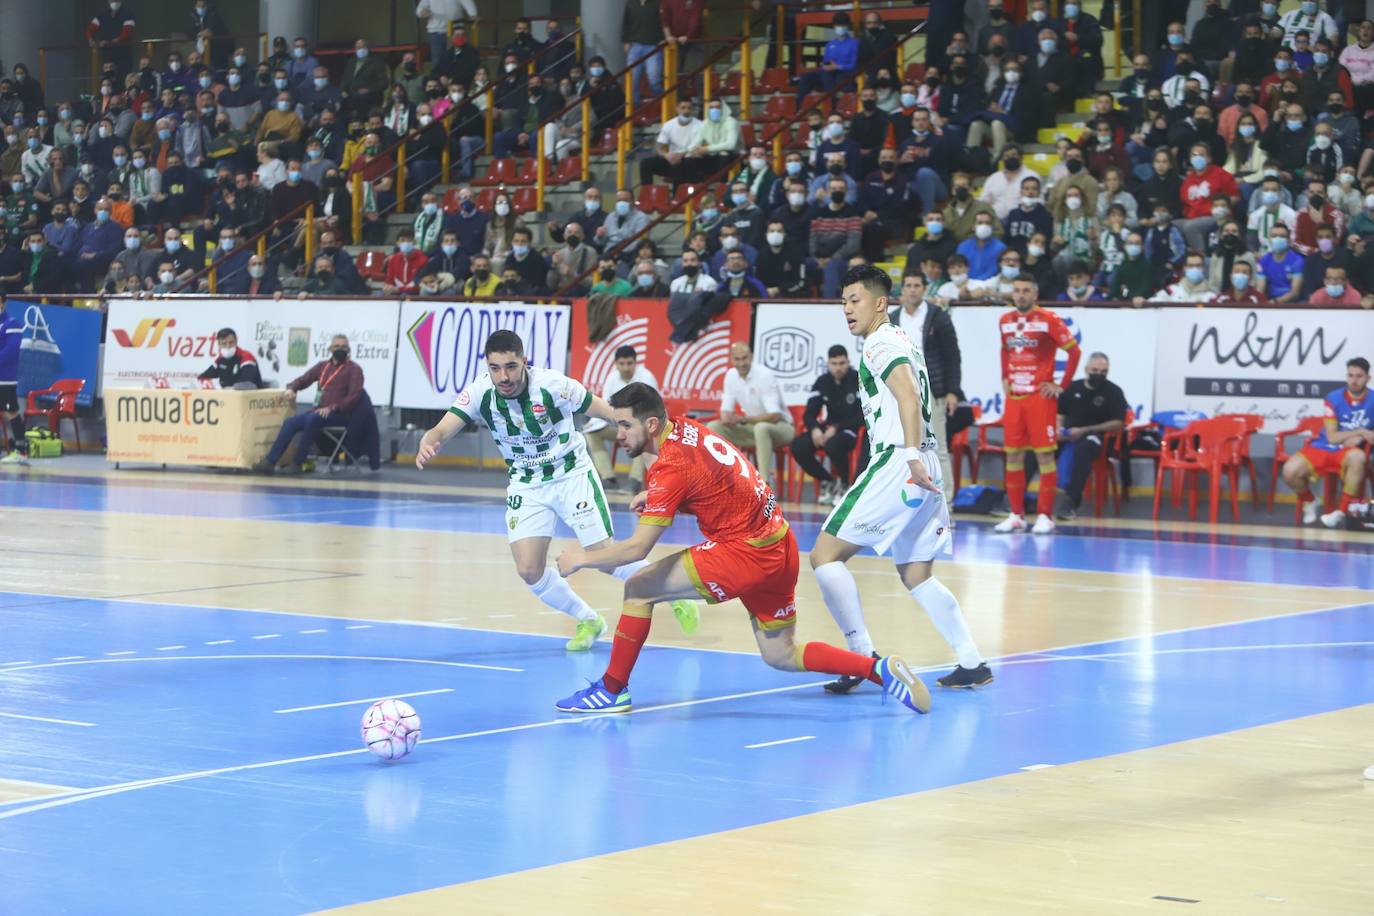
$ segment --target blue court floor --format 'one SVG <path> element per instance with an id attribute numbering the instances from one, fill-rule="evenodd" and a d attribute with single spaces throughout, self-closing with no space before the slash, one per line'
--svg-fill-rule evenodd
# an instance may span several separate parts
<path id="1" fill-rule="evenodd" d="M 0 591 L 0 778 L 72 787 L 72 792 L 0 805 L 0 913 L 294 913 L 364 901 L 1014 773 L 1029 767 L 1066 764 L 1374 702 L 1374 603 L 994 659 L 998 680 L 989 690 L 939 694 L 933 715 L 917 717 L 869 689 L 834 698 L 819 689 L 826 676 L 776 673 L 749 654 L 649 646 L 635 671 L 635 712 L 615 718 L 560 719 L 551 703 L 603 670 L 607 650 L 572 657 L 559 639 L 473 629 Z M 981 525 L 961 524 L 955 533 L 958 560 L 1233 581 L 1374 588 L 1374 566 L 1362 545 L 1324 551 L 1281 539 L 1200 537 L 1160 541 L 1121 531 L 996 539 Z M 220 490 L 70 480 L 34 484 L 0 481 L 0 506 L 269 519 L 291 522 L 495 534 L 504 530 L 501 506 L 493 500 L 245 488 L 230 499 Z M 375 760 L 358 741 L 358 720 L 371 699 L 407 695 L 423 715 L 424 739 L 413 756 L 391 765 Z M 816 518 L 796 522 L 804 549 L 815 536 Z M 687 543 L 695 533 L 681 522 L 669 539 Z"/>

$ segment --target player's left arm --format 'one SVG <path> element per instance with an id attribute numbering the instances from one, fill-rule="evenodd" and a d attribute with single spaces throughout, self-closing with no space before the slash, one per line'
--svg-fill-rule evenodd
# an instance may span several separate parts
<path id="1" fill-rule="evenodd" d="M 883 380 L 897 400 L 899 418 L 902 426 L 904 447 L 902 456 L 909 466 L 912 482 L 921 487 L 932 492 L 939 492 L 919 454 L 919 449 L 925 437 L 925 424 L 923 419 L 917 378 L 910 362 L 904 360 L 890 365 Z"/>
<path id="2" fill-rule="evenodd" d="M 646 558 L 667 528 L 663 525 L 642 523 L 637 526 L 634 534 L 628 540 L 612 542 L 609 546 L 590 551 L 577 547 L 571 547 L 559 554 L 557 564 L 560 574 L 566 577 L 581 569 L 593 569 L 610 572 L 620 566 Z"/>

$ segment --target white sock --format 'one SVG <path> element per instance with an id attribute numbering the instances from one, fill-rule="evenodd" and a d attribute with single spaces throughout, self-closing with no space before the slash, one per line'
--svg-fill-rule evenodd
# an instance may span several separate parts
<path id="1" fill-rule="evenodd" d="M 618 579 L 623 581 L 628 579 L 636 572 L 649 564 L 649 560 L 641 560 L 620 566 L 611 571 L 611 575 Z"/>
<path id="2" fill-rule="evenodd" d="M 981 664 L 982 660 L 966 624 L 956 597 L 941 583 L 932 576 L 910 591 L 912 596 L 921 604 L 944 639 L 956 652 L 960 666 L 971 669 Z"/>
<path id="3" fill-rule="evenodd" d="M 844 562 L 834 561 L 815 568 L 813 571 L 826 605 L 846 639 L 848 647 L 851 651 L 867 656 L 873 653 L 874 647 L 864 621 L 857 584 Z"/>
<path id="4" fill-rule="evenodd" d="M 552 568 L 547 568 L 539 581 L 529 586 L 534 595 L 551 608 L 571 616 L 579 620 L 587 620 L 595 617 L 595 611 L 580 597 L 573 591 L 567 581 Z"/>

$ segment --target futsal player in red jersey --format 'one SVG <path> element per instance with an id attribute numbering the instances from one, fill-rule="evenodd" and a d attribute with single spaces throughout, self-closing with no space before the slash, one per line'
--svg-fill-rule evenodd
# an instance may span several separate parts
<path id="1" fill-rule="evenodd" d="M 695 515 L 706 541 L 647 565 L 626 580 L 622 614 L 616 628 L 610 662 L 602 678 L 555 704 L 560 711 L 579 713 L 626 712 L 631 708 L 628 680 L 651 626 L 653 603 L 698 596 L 712 604 L 739 598 L 749 613 L 763 660 L 778 670 L 825 672 L 869 679 L 913 711 L 925 713 L 931 708 L 929 690 L 898 656 L 874 658 L 818 642 L 797 645 L 794 636 L 796 613 L 795 590 L 799 569 L 798 545 L 767 483 L 739 450 L 704 426 L 686 418 L 668 418 L 661 396 L 652 386 L 633 382 L 612 396 L 618 443 L 633 458 L 645 454 L 653 456 L 646 475 L 646 488 L 631 501 L 641 518 L 634 537 L 591 552 L 571 547 L 558 557 L 559 572 L 566 577 L 583 568 L 608 569 L 646 558 L 678 511 Z"/>
<path id="2" fill-rule="evenodd" d="M 1013 282 L 1012 300 L 1015 308 L 999 319 L 1002 373 L 1006 406 L 1003 416 L 1006 488 L 1012 514 L 993 529 L 1001 533 L 1024 531 L 1027 527 L 1022 515 L 1026 484 L 1026 451 L 1035 453 L 1040 475 L 1036 520 L 1031 533 L 1046 534 L 1054 532 L 1053 509 L 1057 482 L 1056 459 L 1058 397 L 1074 377 L 1081 353 L 1070 330 L 1060 316 L 1037 305 L 1038 287 L 1033 279 L 1019 278 Z M 1060 347 L 1068 352 L 1067 365 L 1059 385 L 1053 381 L 1055 358 Z"/>

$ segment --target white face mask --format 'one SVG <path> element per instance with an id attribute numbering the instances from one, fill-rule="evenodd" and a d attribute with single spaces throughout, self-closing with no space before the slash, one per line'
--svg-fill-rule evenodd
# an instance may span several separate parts
<path id="1" fill-rule="evenodd" d="M 987 224 L 978 224 L 975 228 L 975 236 L 981 240 L 985 240 L 991 237 L 992 233 L 992 227 Z"/>
<path id="2" fill-rule="evenodd" d="M 265 274 L 265 266 L 259 265 L 249 265 L 248 272 L 251 277 L 255 279 L 261 279 Z"/>
<path id="3" fill-rule="evenodd" d="M 1066 207 L 1071 211 L 1078 211 L 1082 206 L 1082 198 L 1070 197 L 1065 200 Z"/>
<path id="4" fill-rule="evenodd" d="M 750 158 L 749 165 L 751 171 L 758 172 L 762 172 L 766 167 L 766 160 L 759 158 Z"/>
<path id="5" fill-rule="evenodd" d="M 170 285 L 174 280 L 175 276 L 172 271 L 162 271 L 159 276 L 160 280 L 163 285 Z"/>
<path id="6" fill-rule="evenodd" d="M 739 239 L 734 236 L 721 237 L 720 242 L 722 249 L 729 251 L 735 250 L 739 245 Z"/>
<path id="7" fill-rule="evenodd" d="M 503 216 L 508 215 L 510 211 L 510 205 L 504 202 L 498 202 L 495 206 L 495 211 L 498 215 Z"/>
<path id="8" fill-rule="evenodd" d="M 789 204 L 794 207 L 801 207 L 805 202 L 805 194 L 800 192 L 789 192 L 787 196 Z"/>
<path id="9" fill-rule="evenodd" d="M 964 284 L 968 278 L 966 274 L 957 274 L 951 273 L 949 276 L 949 281 L 955 285 L 960 286 Z"/>
<path id="10" fill-rule="evenodd" d="M 769 245 L 775 247 L 779 247 L 783 244 L 785 237 L 784 233 L 775 231 L 767 233 L 766 238 Z"/>
<path id="11" fill-rule="evenodd" d="M 1032 257 L 1038 258 L 1044 255 L 1045 251 L 1044 247 L 1039 245 L 1029 244 L 1027 246 L 1027 254 Z"/>

